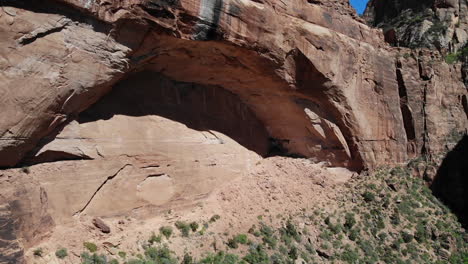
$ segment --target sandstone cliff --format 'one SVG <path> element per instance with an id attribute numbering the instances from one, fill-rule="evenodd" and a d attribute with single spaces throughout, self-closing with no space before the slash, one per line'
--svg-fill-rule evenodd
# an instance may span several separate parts
<path id="1" fill-rule="evenodd" d="M 416 48 L 420 47 L 429 48 L 447 51 L 455 51 L 461 48 L 468 40 L 468 22 L 467 13 L 468 3 L 464 0 L 428 0 L 410 1 L 388 0 L 379 1 L 377 0 L 370 0 L 364 15 L 365 19 L 371 24 L 383 29 L 387 40 L 394 45 Z"/>
<path id="2" fill-rule="evenodd" d="M 371 28 L 355 15 L 347 1 L 291 1 L 287 3 L 271 0 L 167 0 L 161 1 L 51 0 L 47 1 L 2 1 L 0 12 L 0 94 L 1 102 L 0 137 L 0 186 L 1 218 L 8 228 L 0 234 L 5 246 L 0 261 L 22 262 L 22 248 L 28 249 L 46 236 L 56 226 L 72 224 L 88 217 L 129 215 L 144 218 L 163 208 L 192 205 L 226 182 L 248 175 L 262 158 L 281 155 L 299 157 L 358 172 L 380 166 L 402 164 L 423 154 L 426 160 L 419 172 L 430 180 L 435 176 L 426 163 L 430 161 L 441 162 L 444 154 L 454 146 L 468 127 L 467 91 L 461 63 L 447 64 L 437 51 L 394 48 L 387 44 L 380 29 Z M 460 2 L 458 7 L 437 6 L 436 15 L 452 25 L 440 47 L 449 49 L 460 45 L 466 5 Z M 460 28 L 456 28 L 455 13 L 459 16 Z M 381 19 L 377 7 L 374 16 Z M 401 14 L 398 8 L 391 17 Z"/>

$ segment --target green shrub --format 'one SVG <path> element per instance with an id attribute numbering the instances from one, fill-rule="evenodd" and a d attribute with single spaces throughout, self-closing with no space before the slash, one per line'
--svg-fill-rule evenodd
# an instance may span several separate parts
<path id="1" fill-rule="evenodd" d="M 297 260 L 299 256 L 298 251 L 298 249 L 294 246 L 293 245 L 288 253 L 289 258 L 293 260 Z"/>
<path id="2" fill-rule="evenodd" d="M 402 234 L 402 238 L 405 243 L 410 243 L 413 239 L 413 235 L 412 235 L 405 231 L 404 231 L 400 234 Z"/>
<path id="3" fill-rule="evenodd" d="M 182 261 L 181 264 L 195 264 L 193 257 L 190 254 L 186 253 L 185 253 Z"/>
<path id="4" fill-rule="evenodd" d="M 125 259 L 127 254 L 125 253 L 127 252 L 119 251 L 118 253 L 119 257 L 122 257 L 120 258 Z"/>
<path id="5" fill-rule="evenodd" d="M 181 232 L 183 237 L 188 237 L 191 229 L 190 225 L 182 221 L 177 221 L 175 224 L 175 225 Z"/>
<path id="6" fill-rule="evenodd" d="M 385 242 L 386 239 L 388 235 L 386 234 L 388 233 L 380 233 L 378 236 L 378 237 L 381 242 Z"/>
<path id="7" fill-rule="evenodd" d="M 155 263 L 173 264 L 177 263 L 176 259 L 173 257 L 171 251 L 165 246 L 161 247 L 157 247 L 159 248 L 152 247 L 148 247 L 145 251 L 145 255 L 148 259 L 157 262 Z"/>
<path id="8" fill-rule="evenodd" d="M 328 241 L 330 241 L 333 234 L 328 230 L 326 229 L 324 230 L 323 230 L 319 236 L 322 239 Z"/>
<path id="9" fill-rule="evenodd" d="M 67 249 L 63 248 L 58 249 L 55 253 L 55 254 L 57 258 L 62 259 L 68 256 L 68 254 Z"/>
<path id="10" fill-rule="evenodd" d="M 348 238 L 352 241 L 356 241 L 360 234 L 360 231 L 357 229 L 353 229 L 349 231 Z"/>
<path id="11" fill-rule="evenodd" d="M 345 218 L 345 222 L 344 227 L 348 230 L 350 230 L 356 223 L 355 217 L 354 213 L 348 213 L 350 212 L 346 213 Z"/>
<path id="12" fill-rule="evenodd" d="M 445 58 L 445 60 L 448 64 L 452 64 L 458 61 L 461 61 L 465 59 L 468 55 L 468 45 L 465 45 L 463 48 L 456 52 L 452 53 L 448 53 Z"/>
<path id="13" fill-rule="evenodd" d="M 86 249 L 90 252 L 92 253 L 96 252 L 98 248 L 97 245 L 91 242 L 84 242 L 83 244 Z"/>
<path id="14" fill-rule="evenodd" d="M 272 249 L 273 249 L 276 247 L 277 243 L 277 238 L 274 234 L 274 230 L 270 227 L 266 225 L 263 223 L 261 223 L 260 232 L 259 230 L 259 235 L 262 236 L 262 241 Z"/>
<path id="15" fill-rule="evenodd" d="M 97 255 L 95 252 L 93 255 L 89 255 L 89 253 L 85 252 L 84 251 L 81 255 L 81 263 L 84 264 L 108 264 L 108 262 L 106 256 L 102 255 Z"/>
<path id="16" fill-rule="evenodd" d="M 377 227 L 379 229 L 384 229 L 385 227 L 385 223 L 382 217 L 378 217 L 377 222 L 376 228 Z"/>
<path id="17" fill-rule="evenodd" d="M 253 264 L 269 264 L 269 257 L 266 251 L 259 245 L 251 247 L 248 253 L 248 254 L 242 259 L 248 263 Z"/>
<path id="18" fill-rule="evenodd" d="M 239 243 L 242 244 L 244 244 L 244 245 L 248 243 L 248 238 L 246 234 L 239 234 L 233 238 Z"/>
<path id="19" fill-rule="evenodd" d="M 226 254 L 225 252 L 221 251 L 216 254 L 211 253 L 209 254 L 198 262 L 198 263 L 205 264 L 235 264 L 239 263 L 239 257 L 233 254 Z"/>
<path id="20" fill-rule="evenodd" d="M 342 230 L 343 229 L 341 225 L 340 224 L 332 225 L 334 224 L 329 224 L 329 226 L 328 226 L 330 230 L 331 230 L 333 234 L 339 234 Z"/>
<path id="21" fill-rule="evenodd" d="M 42 248 L 38 248 L 34 250 L 33 253 L 34 256 L 39 256 L 40 258 L 43 254 L 43 250 Z"/>
<path id="22" fill-rule="evenodd" d="M 301 236 L 299 232 L 297 230 L 294 224 L 289 220 L 288 220 L 285 227 L 280 230 L 282 236 L 288 236 L 293 238 L 298 242 L 302 241 L 301 240 Z"/>
<path id="23" fill-rule="evenodd" d="M 340 256 L 340 259 L 345 262 L 348 263 L 353 264 L 357 264 L 359 260 L 359 256 L 358 252 L 355 251 L 348 248 L 346 248 Z"/>
<path id="24" fill-rule="evenodd" d="M 369 241 L 361 240 L 357 242 L 363 252 L 368 256 L 371 256 L 375 254 L 374 249 L 374 248 L 370 242 Z"/>
<path id="25" fill-rule="evenodd" d="M 277 237 L 276 236 L 272 236 L 270 237 L 264 237 L 262 238 L 262 242 L 266 244 L 270 249 L 275 249 L 277 245 L 278 241 Z"/>
<path id="26" fill-rule="evenodd" d="M 162 236 L 161 235 L 157 235 L 154 233 L 153 232 L 151 236 L 148 240 L 148 241 L 150 244 L 157 243 L 161 243 L 162 239 Z"/>
<path id="27" fill-rule="evenodd" d="M 445 59 L 446 63 L 451 64 L 456 63 L 454 62 L 458 61 L 458 54 L 456 53 L 450 53 L 446 55 Z"/>
<path id="28" fill-rule="evenodd" d="M 307 243 L 304 247 L 308 253 L 309 252 L 311 254 L 315 254 L 315 249 L 313 247 L 310 243 Z"/>
<path id="29" fill-rule="evenodd" d="M 166 237 L 166 239 L 169 239 L 171 236 L 173 232 L 172 227 L 168 226 L 161 226 L 159 230 L 162 235 Z"/>
<path id="30" fill-rule="evenodd" d="M 420 243 L 425 242 L 429 236 L 429 235 L 426 231 L 425 224 L 421 223 L 418 223 L 416 227 L 416 231 L 414 235 L 414 239 Z"/>
<path id="31" fill-rule="evenodd" d="M 371 192 L 367 191 L 365 192 L 364 192 L 362 196 L 363 196 L 365 202 L 371 202 L 375 200 L 375 195 Z"/>
<path id="32" fill-rule="evenodd" d="M 227 246 L 233 249 L 239 248 L 238 247 L 238 243 L 235 239 L 231 238 L 233 239 L 228 239 L 227 243 L 225 244 L 229 245 Z"/>
<path id="33" fill-rule="evenodd" d="M 286 264 L 288 263 L 281 254 L 275 253 L 270 257 L 270 260 L 271 264 Z"/>
<path id="34" fill-rule="evenodd" d="M 191 222 L 190 225 L 191 230 L 194 232 L 196 232 L 198 230 L 199 226 L 200 225 L 196 222 Z"/>
<path id="35" fill-rule="evenodd" d="M 400 215 L 399 215 L 398 211 L 395 211 L 390 217 L 390 221 L 392 225 L 397 226 L 401 223 Z"/>
<path id="36" fill-rule="evenodd" d="M 217 215 L 213 215 L 210 219 L 210 221 L 211 223 L 215 222 L 221 218 L 220 216 L 216 214 Z"/>

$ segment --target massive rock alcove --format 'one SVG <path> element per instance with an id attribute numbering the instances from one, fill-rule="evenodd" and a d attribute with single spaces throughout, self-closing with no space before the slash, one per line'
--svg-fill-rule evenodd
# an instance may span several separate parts
<path id="1" fill-rule="evenodd" d="M 174 81 L 158 73 L 149 71 L 144 71 L 133 74 L 117 84 L 109 94 L 85 111 L 81 113 L 75 121 L 60 133 L 45 141 L 29 158 L 29 162 L 34 163 L 65 159 L 69 156 L 95 158 L 107 156 L 109 151 L 112 155 L 142 155 L 146 153 L 153 153 L 156 148 L 178 151 L 179 143 L 183 145 L 185 141 L 184 134 L 175 129 L 167 128 L 165 132 L 158 123 L 179 123 L 191 130 L 195 130 L 212 141 L 202 142 L 223 144 L 223 139 L 217 139 L 213 131 L 224 134 L 244 147 L 262 156 L 268 156 L 271 140 L 264 125 L 260 122 L 252 111 L 234 94 L 220 87 Z M 93 124 L 112 123 L 114 131 L 107 131 Z M 96 147 L 87 146 L 83 148 L 83 142 L 87 142 L 95 140 Z M 99 145 L 113 146 L 109 149 L 97 150 Z M 126 121 L 121 124 L 111 120 L 119 118 Z M 194 138 L 192 144 L 199 142 Z M 167 119 L 172 122 L 162 122 Z M 55 152 L 56 158 L 51 157 Z M 167 145 L 170 141 L 174 145 Z M 156 122 L 151 122 L 152 117 Z"/>
<path id="2" fill-rule="evenodd" d="M 90 217 L 134 216 L 140 219 L 152 216 L 168 208 L 190 207 L 209 195 L 216 188 L 237 177 L 249 177 L 249 172 L 262 158 L 272 155 L 301 156 L 309 162 L 348 168 L 354 171 L 382 166 L 403 164 L 411 158 L 423 155 L 434 157 L 451 146 L 447 136 L 467 130 L 466 89 L 460 76 L 460 65 L 447 65 L 439 55 L 429 51 L 419 52 L 388 47 L 379 30 L 370 28 L 357 18 L 346 0 L 322 1 L 293 0 L 286 4 L 274 0 L 164 1 L 142 0 L 134 1 L 18 0 L 4 1 L 0 9 L 0 88 L 2 117 L 0 121 L 0 179 L 0 216 L 11 234 L 0 233 L 10 248 L 6 257 L 21 264 L 22 248 L 31 248 L 55 227 L 76 224 Z"/>

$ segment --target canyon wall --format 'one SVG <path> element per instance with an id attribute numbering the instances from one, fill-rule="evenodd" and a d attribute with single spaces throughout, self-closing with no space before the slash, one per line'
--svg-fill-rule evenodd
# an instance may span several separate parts
<path id="1" fill-rule="evenodd" d="M 188 206 L 207 195 L 218 186 L 248 172 L 262 158 L 276 155 L 305 158 L 334 167 L 344 167 L 357 172 L 382 166 L 402 164 L 421 155 L 436 160 L 454 146 L 468 127 L 467 90 L 461 63 L 447 64 L 437 51 L 390 47 L 380 29 L 369 28 L 354 12 L 347 1 L 326 1 L 294 0 L 287 3 L 271 0 L 128 0 L 124 1 L 94 0 L 45 1 L 2 1 L 0 11 L 0 111 L 0 150 L 1 220 L 8 228 L 1 233 L 2 251 L 0 262 L 22 262 L 22 251 L 45 237 L 54 226 L 69 223 L 87 216 L 107 217 L 121 215 L 149 216 L 168 206 Z M 435 176 L 425 168 L 420 172 L 430 178 Z"/>

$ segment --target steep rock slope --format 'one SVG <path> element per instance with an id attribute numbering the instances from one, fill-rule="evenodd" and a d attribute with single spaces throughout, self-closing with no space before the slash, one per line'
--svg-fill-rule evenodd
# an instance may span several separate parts
<path id="1" fill-rule="evenodd" d="M 447 51 L 456 51 L 462 47 L 468 40 L 468 23 L 467 12 L 468 6 L 466 0 L 426 0 L 420 1 L 380 0 L 370 0 L 365 11 L 364 17 L 370 24 L 384 29 L 386 40 L 391 43 L 396 45 L 414 48 L 419 47 L 429 48 Z"/>

